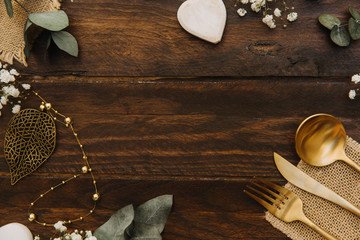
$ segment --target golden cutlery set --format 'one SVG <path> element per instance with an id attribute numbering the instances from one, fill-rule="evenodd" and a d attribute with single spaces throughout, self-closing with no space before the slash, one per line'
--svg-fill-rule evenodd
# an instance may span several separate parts
<path id="1" fill-rule="evenodd" d="M 296 132 L 295 143 L 297 152 L 301 159 L 308 164 L 313 166 L 320 167 L 328 165 L 338 160 L 343 161 L 360 173 L 360 166 L 346 156 L 345 151 L 346 138 L 347 138 L 345 130 L 343 126 L 339 120 L 332 116 L 327 114 L 317 114 L 307 118 L 301 123 Z M 253 182 L 244 192 L 261 204 L 272 214 L 279 219 L 285 222 L 300 221 L 307 225 L 327 239 L 333 240 L 338 239 L 319 227 L 304 215 L 302 200 L 295 194 L 287 189 L 262 179 L 256 179 L 257 182 Z M 301 189 L 336 204 L 360 217 L 360 209 L 352 204 L 332 190 L 317 181 L 276 153 L 274 153 L 274 161 L 279 171 L 286 180 Z"/>

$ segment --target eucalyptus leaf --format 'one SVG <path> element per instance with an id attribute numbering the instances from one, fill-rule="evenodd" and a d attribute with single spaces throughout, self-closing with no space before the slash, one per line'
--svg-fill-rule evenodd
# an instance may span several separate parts
<path id="1" fill-rule="evenodd" d="M 350 36 L 345 26 L 337 27 L 339 26 L 334 26 L 334 27 L 331 31 L 330 36 L 332 41 L 339 46 L 340 46 L 344 47 L 349 46 L 350 42 Z"/>
<path id="2" fill-rule="evenodd" d="M 360 39 L 360 23 L 355 20 L 354 18 L 350 18 L 349 21 L 349 31 L 350 35 L 353 40 L 357 40 Z"/>
<path id="3" fill-rule="evenodd" d="M 24 53 L 27 59 L 28 59 L 30 55 L 30 51 L 28 43 L 27 31 L 32 24 L 30 20 L 29 19 L 25 22 L 24 29 L 24 43 L 25 41 Z"/>
<path id="4" fill-rule="evenodd" d="M 349 11 L 353 18 L 357 20 L 360 20 L 360 13 L 353 7 L 349 7 Z"/>
<path id="5" fill-rule="evenodd" d="M 4 0 L 8 16 L 11 18 L 13 17 L 13 8 L 11 0 Z"/>
<path id="6" fill-rule="evenodd" d="M 145 224 L 145 223 L 134 222 L 134 223 L 130 232 L 128 232 L 128 235 L 132 237 L 128 238 L 131 240 L 160 240 L 162 239 L 161 234 L 156 226 L 154 225 Z"/>
<path id="7" fill-rule="evenodd" d="M 148 201 L 136 208 L 134 222 L 137 223 L 142 223 L 155 226 L 158 230 L 160 234 L 163 231 L 172 207 L 173 203 L 173 195 L 163 195 L 158 197 L 157 197 Z"/>
<path id="8" fill-rule="evenodd" d="M 54 42 L 60 49 L 75 57 L 79 56 L 78 55 L 78 44 L 74 36 L 69 33 L 70 32 L 63 31 L 59 31 L 57 32 L 51 32 L 51 35 Z"/>
<path id="9" fill-rule="evenodd" d="M 134 218 L 134 209 L 132 205 L 129 205 L 119 210 L 111 216 L 111 218 L 94 232 L 94 236 L 99 240 L 126 240 L 125 235 L 125 230 L 129 227 L 132 222 Z"/>
<path id="10" fill-rule="evenodd" d="M 26 22 L 25 21 L 24 32 L 26 32 L 27 31 L 32 24 L 32 23 L 28 18 Z"/>
<path id="11" fill-rule="evenodd" d="M 68 26 L 69 24 L 69 20 L 67 14 L 62 10 L 59 10 L 55 11 L 37 13 L 33 13 L 29 14 L 29 18 L 32 23 L 48 30 L 53 31 L 58 31 L 62 30 Z"/>
<path id="12" fill-rule="evenodd" d="M 336 17 L 332 15 L 328 14 L 321 14 L 318 19 L 321 24 L 330 30 L 331 30 L 335 27 L 333 26 L 337 26 L 339 27 L 341 23 L 339 19 Z"/>

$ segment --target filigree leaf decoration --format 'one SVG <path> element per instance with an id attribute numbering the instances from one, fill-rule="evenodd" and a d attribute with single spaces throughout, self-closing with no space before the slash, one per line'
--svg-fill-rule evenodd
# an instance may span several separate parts
<path id="1" fill-rule="evenodd" d="M 44 163 L 51 155 L 55 149 L 56 139 L 56 127 L 53 119 L 49 114 L 33 109 L 26 109 L 21 111 L 10 120 L 8 128 L 5 135 L 5 144 L 4 154 L 10 170 L 11 178 L 11 184 L 13 185 L 21 179 L 34 171 Z"/>

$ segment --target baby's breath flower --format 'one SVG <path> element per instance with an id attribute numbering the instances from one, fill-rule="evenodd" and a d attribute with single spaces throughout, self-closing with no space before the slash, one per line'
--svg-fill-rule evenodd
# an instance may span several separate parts
<path id="1" fill-rule="evenodd" d="M 244 4 L 248 4 L 249 2 L 249 0 L 241 0 L 241 3 Z"/>
<path id="2" fill-rule="evenodd" d="M 8 98 L 6 96 L 2 96 L 0 99 L 0 101 L 2 105 L 6 105 L 8 101 Z"/>
<path id="3" fill-rule="evenodd" d="M 281 15 L 281 10 L 278 8 L 277 7 L 274 11 L 274 15 L 277 17 L 280 17 Z"/>
<path id="4" fill-rule="evenodd" d="M 5 96 L 9 96 L 9 95 L 16 98 L 19 97 L 20 93 L 20 91 L 12 85 L 8 85 L 10 86 L 4 86 L 2 89 L 2 91 Z"/>
<path id="5" fill-rule="evenodd" d="M 31 85 L 29 84 L 22 84 L 22 86 L 25 90 L 29 90 L 31 87 Z"/>
<path id="6" fill-rule="evenodd" d="M 273 19 L 273 15 L 267 15 L 262 19 L 263 23 L 265 23 L 269 28 L 273 28 L 272 29 L 276 27 L 275 23 Z"/>
<path id="7" fill-rule="evenodd" d="M 54 228 L 58 231 L 61 232 L 65 232 L 67 229 L 67 227 L 63 225 L 65 223 L 62 221 L 58 221 L 58 222 L 54 224 Z"/>
<path id="8" fill-rule="evenodd" d="M 238 15 L 242 17 L 246 15 L 247 11 L 243 8 L 239 8 L 237 11 Z"/>
<path id="9" fill-rule="evenodd" d="M 71 233 L 71 234 L 70 237 L 71 235 L 71 240 L 82 240 L 82 236 L 80 234 L 73 232 L 75 233 Z"/>
<path id="10" fill-rule="evenodd" d="M 10 74 L 15 76 L 19 76 L 19 74 L 16 69 L 11 69 L 10 72 Z"/>
<path id="11" fill-rule="evenodd" d="M 298 14 L 296 12 L 292 12 L 287 15 L 287 20 L 291 22 L 295 21 L 296 19 L 297 21 Z"/>
<path id="12" fill-rule="evenodd" d="M 350 99 L 355 99 L 356 95 L 356 90 L 350 90 L 348 95 Z"/>
<path id="13" fill-rule="evenodd" d="M 257 3 L 252 3 L 251 6 L 252 11 L 257 12 L 258 12 L 262 9 L 261 8 Z"/>
<path id="14" fill-rule="evenodd" d="M 351 81 L 355 83 L 356 84 L 360 82 L 360 75 L 358 74 L 356 74 L 352 76 Z"/>
<path id="15" fill-rule="evenodd" d="M 12 75 L 11 75 L 9 71 L 5 69 L 2 69 L 0 72 L 0 81 L 4 83 L 7 83 L 15 81 L 15 77 Z"/>
<path id="16" fill-rule="evenodd" d="M 34 239 L 35 240 L 40 240 L 40 237 L 39 236 L 35 236 Z"/>
<path id="17" fill-rule="evenodd" d="M 21 106 L 17 104 L 18 105 L 14 105 L 12 109 L 12 113 L 16 114 L 20 111 L 21 107 Z"/>

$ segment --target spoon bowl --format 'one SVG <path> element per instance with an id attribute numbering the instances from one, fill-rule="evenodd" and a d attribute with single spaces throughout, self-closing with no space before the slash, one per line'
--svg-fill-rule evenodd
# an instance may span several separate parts
<path id="1" fill-rule="evenodd" d="M 346 140 L 347 136 L 344 128 L 342 124 L 338 119 L 331 115 L 322 113 L 313 115 L 307 118 L 301 123 L 296 132 L 295 143 L 296 151 L 302 160 L 311 165 L 319 167 L 328 165 L 338 160 L 342 160 L 351 166 L 360 173 L 360 166 L 358 165 L 346 156 L 345 151 Z"/>

